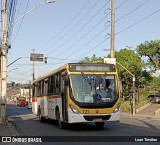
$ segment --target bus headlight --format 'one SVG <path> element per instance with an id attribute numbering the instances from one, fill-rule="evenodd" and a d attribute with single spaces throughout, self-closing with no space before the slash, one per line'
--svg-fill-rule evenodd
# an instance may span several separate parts
<path id="1" fill-rule="evenodd" d="M 79 114 L 79 113 L 75 107 L 71 105 L 70 106 L 70 107 L 73 113 L 78 114 Z"/>
<path id="2" fill-rule="evenodd" d="M 114 111 L 114 113 L 118 112 L 120 109 L 120 104 L 118 104 Z"/>

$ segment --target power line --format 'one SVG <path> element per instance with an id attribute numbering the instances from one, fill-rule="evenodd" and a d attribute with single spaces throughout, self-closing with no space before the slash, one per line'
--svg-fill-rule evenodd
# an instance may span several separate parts
<path id="1" fill-rule="evenodd" d="M 105 39 L 98 44 L 93 48 L 88 51 L 79 57 L 77 58 L 79 59 L 83 56 L 91 52 L 92 51 L 105 42 L 107 42 L 105 41 L 111 37 L 107 37 L 109 38 Z"/>
<path id="2" fill-rule="evenodd" d="M 160 11 L 160 9 L 156 10 L 156 11 L 152 13 L 140 20 L 129 26 L 115 34 L 116 35 L 117 35 L 126 30 L 130 28 L 143 21 L 155 14 Z"/>
<path id="3" fill-rule="evenodd" d="M 127 2 L 129 0 L 126 0 L 126 1 L 121 4 L 121 5 L 116 8 L 117 10 L 119 8 Z M 70 48 L 74 46 L 78 41 L 75 43 L 73 43 L 75 44 L 70 47 Z M 91 30 L 88 32 L 88 33 L 83 36 L 83 37 L 87 35 Z M 65 52 L 64 49 L 63 51 L 60 55 Z M 68 50 L 68 49 L 69 48 L 65 49 Z M 107 2 L 108 3 L 110 0 Z M 81 36 L 81 38 L 80 41 L 82 38 Z M 58 48 L 57 50 L 59 50 Z M 83 28 L 83 27 L 82 26 L 82 28 Z M 54 52 L 55 54 L 55 51 Z"/>
<path id="4" fill-rule="evenodd" d="M 103 10 L 102 9 L 106 6 L 105 5 L 101 7 L 96 14 L 87 21 L 81 28 L 77 31 L 68 39 L 59 47 L 56 49 L 59 50 L 63 45 L 64 47 L 64 44 L 68 43 L 71 39 L 75 37 L 78 33 L 82 31 L 93 18 L 96 17 L 99 12 Z M 98 23 L 90 29 L 87 33 L 76 42 L 77 43 L 82 39 L 93 30 L 94 30 L 94 28 L 98 26 L 100 23 Z M 74 43 L 75 44 L 71 46 L 71 47 L 64 50 L 62 51 L 64 52 L 59 53 L 58 56 L 62 55 L 65 51 L 69 51 L 67 50 L 71 48 L 76 44 Z M 102 22 L 106 16 L 104 17 L 103 18 L 100 22 Z M 55 54 L 55 51 L 51 51 L 53 52 L 50 52 L 50 54 L 54 52 Z M 105 29 L 107 28 L 103 29 L 103 32 Z"/>
<path id="5" fill-rule="evenodd" d="M 76 42 L 69 47 L 64 50 L 62 50 L 64 51 L 57 56 L 59 56 L 66 52 L 67 50 L 68 52 L 68 49 L 72 48 L 72 47 L 85 37 L 88 33 L 92 31 L 92 29 L 90 29 L 87 33 Z M 119 8 L 127 2 L 129 0 L 127 0 L 124 2 L 115 9 L 118 9 Z M 68 57 L 78 52 L 77 51 L 77 50 L 70 55 Z M 94 28 L 98 25 L 96 25 L 92 28 Z M 105 17 L 100 21 L 101 22 Z M 108 3 L 110 0 L 107 2 Z M 57 50 L 59 50 L 58 48 Z M 102 8 L 101 7 L 101 9 L 102 9 Z M 84 26 L 85 26 L 85 25 L 84 24 Z M 83 28 L 83 27 L 82 26 L 82 28 Z M 105 29 L 104 28 L 104 30 L 105 30 Z M 102 31 L 101 30 L 101 32 L 102 32 Z M 77 33 L 76 32 L 76 34 L 77 34 Z M 73 34 L 73 36 L 74 36 L 74 35 Z M 68 42 L 68 41 L 67 40 L 67 42 Z M 86 45 L 86 44 L 85 43 L 85 45 Z M 83 46 L 84 46 L 84 45 L 83 44 Z M 81 46 L 81 48 L 82 48 L 82 47 Z M 54 52 L 55 54 L 55 51 Z"/>
<path id="6" fill-rule="evenodd" d="M 117 35 L 126 30 L 132 27 L 141 22 L 155 14 L 160 11 L 160 9 L 157 10 L 149 15 L 140 20 L 126 28 L 122 30 L 115 34 L 116 35 Z M 104 41 L 103 41 L 100 43 L 95 47 L 91 49 L 87 52 L 79 57 L 78 59 L 83 56 L 87 54 L 93 50 L 106 41 L 105 39 Z M 72 55 L 76 53 L 77 52 L 70 54 Z M 110 37 L 106 38 L 109 39 L 109 38 Z M 71 55 L 67 56 L 68 57 Z"/>
<path id="7" fill-rule="evenodd" d="M 8 12 L 7 10 L 8 15 L 7 19 L 7 23 L 12 23 L 14 20 L 16 8 L 17 1 L 15 0 L 10 0 L 12 1 L 7 1 L 7 8 Z M 10 42 L 12 32 L 12 28 L 11 26 L 8 30 L 8 39 Z"/>
<path id="8" fill-rule="evenodd" d="M 62 50 L 64 51 L 57 56 L 59 56 L 63 54 L 74 46 L 87 36 L 91 31 L 92 33 L 92 29 L 93 31 L 100 23 L 101 25 L 101 23 L 106 17 L 105 15 L 105 17 L 100 20 L 102 21 L 100 21 L 94 26 L 84 35 L 78 40 L 73 44 L 65 49 L 66 50 Z M 100 32 L 104 32 L 102 31 L 106 30 L 106 26 L 105 29 L 104 29 Z"/>
<path id="9" fill-rule="evenodd" d="M 146 19 L 152 15 L 154 14 L 151 14 L 149 15 L 144 18 L 140 20 L 128 27 L 124 29 L 117 33 L 115 34 L 117 35 L 122 32 L 132 27 L 137 24 Z M 98 46 L 96 44 L 97 47 L 94 47 L 94 48 L 88 51 L 86 52 L 88 53 L 83 54 L 83 55 L 87 54 L 93 50 L 98 47 L 100 45 L 104 43 L 105 41 L 106 40 L 102 41 L 102 42 L 98 44 Z M 157 13 L 159 11 L 158 9 L 157 12 L 155 11 L 154 13 Z M 130 15 L 128 14 L 132 12 L 130 12 L 125 15 Z M 124 14 L 123 18 L 125 16 Z M 122 18 L 121 16 L 120 20 Z M 149 1 L 150 0 L 148 0 L 148 1 Z M 135 7 L 135 9 L 136 9 L 136 8 Z M 133 10 L 132 9 L 132 11 L 133 11 Z M 55 61 L 55 63 L 56 63 L 56 62 Z"/>
<path id="10" fill-rule="evenodd" d="M 146 1 L 139 6 L 137 7 L 129 13 L 127 13 L 127 15 L 136 10 L 151 0 L 148 0 Z M 78 50 L 75 51 L 66 57 L 66 58 L 78 52 L 76 51 Z M 130 28 L 132 25 L 123 30 L 121 31 L 125 31 L 125 30 Z M 149 17 L 148 16 L 146 17 L 141 20 L 140 21 L 140 22 L 145 19 Z M 123 5 L 120 5 L 120 6 L 115 9 L 117 9 L 121 6 Z M 127 2 L 129 0 L 124 1 Z M 133 26 L 135 25 L 134 23 Z M 92 48 L 91 51 L 93 50 Z M 88 53 L 90 52 L 89 50 Z M 119 31 L 118 33 L 120 33 Z M 108 37 L 107 39 L 109 39 Z M 123 4 L 124 4 L 124 3 L 123 2 Z M 136 23 L 137 25 L 137 22 Z M 138 21 L 138 23 L 139 23 L 139 22 Z M 116 33 L 116 35 L 117 35 L 117 34 Z M 104 42 L 104 41 L 103 40 L 103 42 Z M 101 43 L 100 42 L 100 44 L 101 44 Z M 82 48 L 82 47 L 81 46 L 81 48 Z"/>
<path id="11" fill-rule="evenodd" d="M 23 16 L 22 19 L 17 32 L 12 42 L 12 45 L 14 43 L 15 39 L 16 39 L 22 25 L 24 18 Z M 29 0 L 27 2 L 27 3 L 24 13 L 25 14 L 27 10 L 29 4 Z M 25 15 L 24 14 L 24 16 L 25 16 Z"/>
<path id="12" fill-rule="evenodd" d="M 47 58 L 52 59 L 56 60 L 54 59 L 59 60 L 64 60 L 73 61 L 77 61 L 77 59 L 75 60 L 68 59 L 56 58 L 47 57 Z M 79 60 L 78 59 L 78 61 L 79 61 Z"/>
<path id="13" fill-rule="evenodd" d="M 77 49 L 79 50 L 92 41 L 99 35 L 104 31 L 104 29 L 101 31 L 91 39 L 84 44 L 84 45 Z M 95 45 L 97 46 L 87 52 L 88 53 L 99 46 L 100 45 L 106 41 L 106 39 L 104 40 L 100 43 L 97 45 Z M 64 59 L 66 59 L 70 56 L 78 52 L 77 50 L 75 51 L 71 54 Z M 106 38 L 109 39 L 111 37 Z M 59 62 L 61 61 L 57 62 L 57 63 L 61 63 Z M 78 57 L 77 61 L 79 59 Z"/>
<path id="14" fill-rule="evenodd" d="M 116 35 L 117 35 L 126 30 L 132 27 L 141 22 L 155 14 L 160 11 L 160 9 L 157 10 L 149 15 L 140 20 L 126 28 L 122 30 L 115 34 Z M 79 57 L 78 59 L 81 59 L 79 58 L 87 54 L 96 48 L 100 45 L 105 42 L 105 40 L 100 43 L 95 47 L 91 49 L 87 52 Z M 106 38 L 108 39 L 111 37 Z M 73 54 L 72 53 L 72 55 L 73 55 Z"/>
<path id="15" fill-rule="evenodd" d="M 132 13 L 138 9 L 143 6 L 151 0 L 148 0 L 146 1 L 137 7 L 126 14 L 121 17 L 114 22 L 117 22 L 121 20 L 127 16 Z"/>
<path id="16" fill-rule="evenodd" d="M 102 31 L 103 33 L 106 28 L 103 29 L 103 30 L 99 32 L 93 37 L 83 45 L 79 48 L 77 49 L 80 50 L 83 48 L 85 48 L 83 47 L 90 43 L 98 36 L 101 34 L 102 34 Z M 76 49 L 74 52 L 67 56 L 68 57 L 78 52 Z M 105 40 L 106 40 L 106 39 L 105 38 Z"/>
<path id="17" fill-rule="evenodd" d="M 121 4 L 115 8 L 115 10 L 119 9 L 119 8 L 125 4 L 125 3 L 129 1 L 130 0 L 127 0 L 125 1 Z"/>
<path id="18" fill-rule="evenodd" d="M 97 3 L 101 1 L 97 0 L 95 4 L 94 2 L 94 6 L 93 4 L 92 7 L 84 14 L 86 15 L 84 15 L 79 19 L 75 25 L 71 27 L 72 28 L 68 30 L 70 31 L 68 31 L 61 37 L 59 38 L 61 39 L 59 39 L 55 42 L 50 45 L 50 46 L 43 50 L 45 50 L 46 51 L 47 50 L 56 44 L 61 40 L 67 35 L 80 23 L 91 11 L 97 4 Z M 55 49 L 54 52 L 56 51 Z M 44 51 L 43 51 L 43 52 L 44 52 Z"/>
<path id="19" fill-rule="evenodd" d="M 46 42 L 37 48 L 36 50 L 41 48 L 42 47 L 43 47 L 47 44 L 54 39 L 64 31 L 73 21 L 77 18 L 79 14 L 81 14 L 82 11 L 87 7 L 91 0 L 88 0 L 87 3 L 85 3 L 83 7 L 78 11 L 79 12 L 75 14 L 77 15 L 74 15 L 74 17 L 61 29 L 56 35 L 51 38 Z"/>
<path id="20" fill-rule="evenodd" d="M 22 3 L 22 0 L 21 0 L 19 6 L 17 13 L 16 19 L 17 17 L 18 19 L 18 14 L 19 14 Z"/>

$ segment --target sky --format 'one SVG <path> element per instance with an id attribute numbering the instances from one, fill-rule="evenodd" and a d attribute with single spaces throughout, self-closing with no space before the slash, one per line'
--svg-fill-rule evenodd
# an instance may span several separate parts
<path id="1" fill-rule="evenodd" d="M 48 57 L 46 65 L 44 62 L 35 62 L 35 77 L 37 78 L 69 62 L 77 62 L 85 57 L 90 57 L 94 54 L 98 57 L 103 57 L 108 55 L 110 47 L 110 24 L 111 16 L 110 12 L 111 4 L 111 0 L 58 0 L 54 3 L 39 5 L 39 4 L 44 2 L 44 0 L 16 0 L 18 1 L 15 14 L 15 20 L 24 15 L 25 9 L 27 9 L 26 12 L 33 10 L 20 20 L 14 23 L 11 38 L 11 48 L 8 53 L 8 65 L 16 60 L 18 60 L 7 68 L 8 72 L 8 82 L 13 81 L 17 83 L 29 83 L 32 79 L 32 61 L 30 61 L 30 53 L 34 52 L 42 54 L 46 57 Z M 146 41 L 155 40 L 159 39 L 160 35 L 159 29 L 160 23 L 159 17 L 160 15 L 160 0 L 115 0 L 115 50 L 119 51 L 124 48 L 129 48 L 133 50 L 135 49 L 137 45 Z"/>

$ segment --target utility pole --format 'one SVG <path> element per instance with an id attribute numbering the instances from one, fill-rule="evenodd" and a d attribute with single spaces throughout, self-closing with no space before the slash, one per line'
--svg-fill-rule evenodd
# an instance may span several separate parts
<path id="1" fill-rule="evenodd" d="M 33 82 L 35 78 L 35 61 L 34 63 L 35 59 L 33 58 L 33 75 L 32 73 L 33 77 Z M 34 57 L 34 53 L 35 49 L 31 49 L 33 50 L 33 57 Z"/>
<path id="2" fill-rule="evenodd" d="M 31 87 L 31 81 L 29 81 L 29 102 L 31 102 L 32 96 L 31 91 L 32 93 L 31 89 L 32 85 Z"/>
<path id="3" fill-rule="evenodd" d="M 110 56 L 111 58 L 115 58 L 114 42 L 115 40 L 115 0 L 111 0 L 111 32 L 110 47 Z"/>
<path id="4" fill-rule="evenodd" d="M 0 79 L 1 77 L 0 84 L 0 122 L 5 122 L 6 120 L 6 100 L 7 84 L 7 0 L 2 0 L 2 41 L 0 54 L 1 58 L 0 56 L 1 63 L 0 70 L 1 68 L 0 73 Z"/>

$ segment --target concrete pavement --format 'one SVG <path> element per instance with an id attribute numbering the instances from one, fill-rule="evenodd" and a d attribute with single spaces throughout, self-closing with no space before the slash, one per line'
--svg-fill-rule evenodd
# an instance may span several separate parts
<path id="1" fill-rule="evenodd" d="M 13 123 L 12 120 L 11 120 L 7 118 L 6 122 L 4 123 L 0 123 L 0 136 L 19 136 L 19 133 L 17 132 Z"/>

